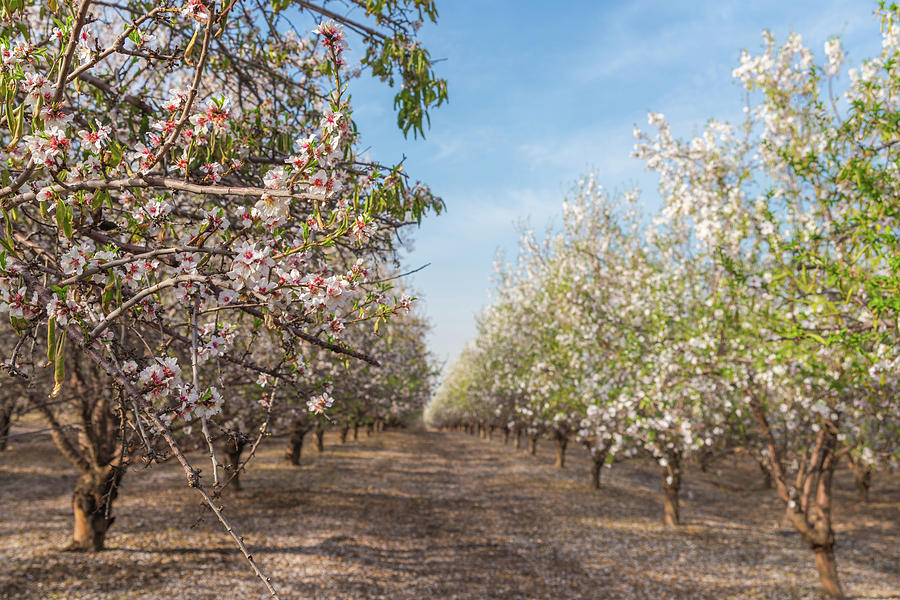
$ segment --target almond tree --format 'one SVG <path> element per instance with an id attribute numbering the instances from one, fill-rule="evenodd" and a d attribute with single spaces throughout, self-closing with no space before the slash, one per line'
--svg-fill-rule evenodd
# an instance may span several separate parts
<path id="1" fill-rule="evenodd" d="M 712 123 L 702 136 L 688 142 L 675 141 L 661 115 L 650 118 L 660 131 L 653 139 L 640 134 L 637 151 L 659 174 L 667 218 L 691 220 L 698 243 L 716 253 L 727 274 L 734 337 L 742 341 L 745 352 L 732 354 L 730 382 L 741 394 L 754 420 L 765 461 L 788 518 L 813 551 L 823 589 L 829 597 L 843 598 L 834 555 L 835 537 L 832 521 L 832 480 L 839 458 L 864 446 L 879 447 L 896 456 L 897 443 L 877 443 L 869 434 L 896 432 L 896 426 L 879 429 L 865 425 L 897 414 L 891 397 L 882 387 L 892 385 L 891 377 L 878 377 L 895 356 L 878 342 L 896 334 L 880 322 L 885 296 L 874 289 L 882 285 L 887 259 L 882 247 L 850 232 L 846 224 L 859 222 L 859 206 L 866 201 L 866 187 L 846 165 L 859 165 L 858 156 L 876 156 L 883 142 L 864 134 L 846 142 L 847 131 L 862 133 L 842 119 L 831 89 L 844 59 L 837 39 L 825 45 L 827 64 L 819 67 L 796 33 L 780 48 L 767 32 L 764 51 L 756 57 L 745 52 L 735 75 L 748 90 L 747 121 L 740 136 L 727 126 Z M 888 14 L 883 53 L 852 76 L 847 94 L 854 116 L 874 107 L 858 100 L 874 94 L 888 103 L 894 101 L 884 92 L 897 56 L 896 27 Z"/>
<path id="2" fill-rule="evenodd" d="M 401 303 L 368 276 L 395 246 L 395 231 L 443 205 L 424 185 L 409 185 L 402 168 L 374 164 L 356 155 L 359 143 L 349 101 L 345 26 L 366 49 L 361 67 L 386 80 L 404 82 L 396 98 L 400 128 L 422 134 L 429 110 L 446 99 L 446 85 L 433 74 L 427 52 L 412 38 L 422 19 L 437 17 L 431 2 L 393 2 L 362 6 L 343 17 L 308 2 L 280 1 L 265 5 L 201 0 L 171 3 L 131 1 L 118 5 L 83 0 L 73 3 L 4 3 L 0 42 L 4 164 L 0 194 L 6 224 L 0 258 L 0 306 L 21 334 L 45 341 L 54 374 L 54 397 L 66 388 L 66 345 L 97 366 L 121 391 L 126 411 L 118 417 L 137 432 L 151 462 L 159 439 L 234 540 L 272 595 L 276 592 L 207 489 L 221 484 L 211 425 L 230 394 L 201 375 L 205 360 L 225 361 L 293 383 L 299 378 L 305 348 L 315 346 L 368 362 L 376 360 L 340 342 L 343 330 L 363 321 L 391 316 Z M 194 423 L 209 450 L 210 468 L 203 474 L 184 455 L 172 429 Z M 277 333 L 277 353 L 256 361 L 241 354 L 261 327 Z M 102 497 L 106 484 L 99 480 L 91 492 Z"/>

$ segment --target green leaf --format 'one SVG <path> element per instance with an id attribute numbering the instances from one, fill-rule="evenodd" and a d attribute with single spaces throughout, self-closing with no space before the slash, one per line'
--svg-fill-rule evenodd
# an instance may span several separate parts
<path id="1" fill-rule="evenodd" d="M 65 329 L 58 335 L 55 349 L 54 370 L 54 387 L 50 395 L 51 398 L 55 398 L 62 388 L 64 382 L 65 372 L 64 347 L 65 343 Z"/>
<path id="2" fill-rule="evenodd" d="M 52 362 L 55 360 L 56 348 L 56 324 L 55 319 L 49 319 L 47 326 L 47 358 L 48 362 Z"/>
<path id="3" fill-rule="evenodd" d="M 62 231 L 70 241 L 72 238 L 72 223 L 73 213 L 70 207 L 63 202 L 59 197 L 56 204 L 56 218 L 58 229 Z"/>

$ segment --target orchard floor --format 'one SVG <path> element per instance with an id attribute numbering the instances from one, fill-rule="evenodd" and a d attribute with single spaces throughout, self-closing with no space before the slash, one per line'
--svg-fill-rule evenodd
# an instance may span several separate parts
<path id="1" fill-rule="evenodd" d="M 501 443 L 460 434 L 419 431 L 385 432 L 339 446 L 333 433 L 326 437 L 326 451 L 319 455 L 307 443 L 301 468 L 282 463 L 280 441 L 266 442 L 244 478 L 244 491 L 226 493 L 223 504 L 263 569 L 271 575 L 283 598 L 350 599 L 625 599 L 707 598 L 716 600 L 819 598 L 811 554 L 784 522 L 773 493 L 762 489 L 758 469 L 733 460 L 715 464 L 707 474 L 690 471 L 685 480 L 682 527 L 673 532 L 661 526 L 658 471 L 647 463 L 624 464 L 604 473 L 604 490 L 598 493 L 586 486 L 587 459 L 581 448 L 572 448 L 566 470 L 554 469 L 548 442 L 534 458 Z M 108 539 L 108 550 L 94 556 L 57 551 L 67 542 L 71 520 L 70 494 L 75 475 L 45 437 L 20 440 L 0 456 L 0 598 L 237 599 L 265 598 L 264 591 L 217 524 L 199 505 L 175 464 L 129 471 L 114 509 L 117 519 Z M 856 503 L 846 471 L 837 478 L 838 561 L 846 592 L 852 598 L 900 598 L 900 476 L 876 475 L 870 504 Z"/>

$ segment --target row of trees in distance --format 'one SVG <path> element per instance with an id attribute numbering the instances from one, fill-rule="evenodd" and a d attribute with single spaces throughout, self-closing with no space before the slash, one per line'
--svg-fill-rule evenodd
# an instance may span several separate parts
<path id="1" fill-rule="evenodd" d="M 760 54 L 744 53 L 733 75 L 746 92 L 745 121 L 737 125 L 711 120 L 696 138 L 676 139 L 662 114 L 649 114 L 650 132 L 637 129 L 634 154 L 658 175 L 662 210 L 651 219 L 645 216 L 636 191 L 610 196 L 590 175 L 580 182 L 563 207 L 562 224 L 542 238 L 525 231 L 517 261 L 498 265 L 493 303 L 480 316 L 477 333 L 447 375 L 425 415 L 431 426 L 502 429 L 531 439 L 532 448 L 542 436 L 555 440 L 560 467 L 570 439 L 584 444 L 593 459 L 591 483 L 599 488 L 601 467 L 635 456 L 652 457 L 660 467 L 666 524 L 679 523 L 679 491 L 687 461 L 706 463 L 729 452 L 741 452 L 757 460 L 784 506 L 786 517 L 812 551 L 824 593 L 833 598 L 843 598 L 835 556 L 832 481 L 839 461 L 848 461 L 865 495 L 873 470 L 897 468 L 900 457 L 900 345 L 900 256 L 898 243 L 900 172 L 897 150 L 900 116 L 900 24 L 897 7 L 881 6 L 883 52 L 844 73 L 840 40 L 828 40 L 822 65 L 795 33 L 780 46 L 767 31 Z M 832 93 L 842 73 L 849 79 L 842 97 Z"/>

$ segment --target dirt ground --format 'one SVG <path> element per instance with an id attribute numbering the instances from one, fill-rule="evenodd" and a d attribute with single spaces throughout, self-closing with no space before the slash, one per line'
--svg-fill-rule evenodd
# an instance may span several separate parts
<path id="1" fill-rule="evenodd" d="M 264 570 L 272 577 L 283 598 L 348 599 L 651 599 L 683 598 L 734 599 L 819 598 L 811 553 L 783 521 L 774 492 L 763 490 L 759 471 L 752 464 L 719 462 L 706 474 L 690 470 L 684 481 L 683 526 L 675 532 L 662 527 L 658 470 L 646 463 L 627 463 L 604 471 L 604 489 L 599 493 L 587 487 L 587 456 L 575 447 L 565 470 L 552 467 L 552 449 L 546 441 L 535 458 L 502 443 L 459 434 L 417 430 L 381 433 L 342 445 L 329 433 L 322 455 L 306 444 L 301 468 L 282 462 L 283 441 L 273 440 L 262 446 L 245 479 L 245 491 L 225 493 L 224 505 Z M 76 475 L 45 436 L 17 440 L 0 457 L 0 598 L 135 599 L 192 599 L 265 598 L 264 590 L 218 525 L 200 506 L 175 465 L 135 468 L 126 475 L 106 551 L 94 556 L 61 552 L 71 530 L 70 494 Z M 852 598 L 900 599 L 900 476 L 876 474 L 869 505 L 856 502 L 848 472 L 837 478 L 838 563 L 845 590 Z"/>

